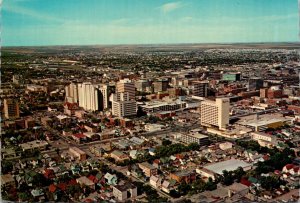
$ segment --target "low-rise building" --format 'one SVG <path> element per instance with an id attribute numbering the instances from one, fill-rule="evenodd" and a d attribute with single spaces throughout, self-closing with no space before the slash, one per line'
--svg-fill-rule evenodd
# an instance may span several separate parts
<path id="1" fill-rule="evenodd" d="M 122 161 L 129 159 L 129 156 L 122 152 L 118 150 L 113 150 L 115 151 L 111 152 L 110 157 L 116 159 L 114 160 L 119 162 Z"/>
<path id="2" fill-rule="evenodd" d="M 196 173 L 192 171 L 177 171 L 179 172 L 172 173 L 170 174 L 170 178 L 177 181 L 179 183 L 186 182 L 187 184 L 191 183 L 196 180 Z"/>
<path id="3" fill-rule="evenodd" d="M 76 179 L 76 182 L 82 186 L 87 186 L 91 188 L 91 189 L 95 189 L 95 183 L 85 176 L 83 176 L 81 177 Z"/>
<path id="4" fill-rule="evenodd" d="M 149 177 L 157 175 L 157 168 L 156 168 L 152 165 L 147 162 L 142 162 L 144 163 L 140 163 L 138 164 L 139 168 L 141 168 L 143 172 L 145 175 L 145 176 Z"/>
<path id="5" fill-rule="evenodd" d="M 41 150 L 45 150 L 46 148 L 49 144 L 49 143 L 43 140 L 35 140 L 33 141 L 21 144 L 20 143 L 20 147 L 21 147 L 23 151 L 31 151 L 37 149 Z"/>
<path id="6" fill-rule="evenodd" d="M 192 143 L 196 143 L 200 145 L 201 146 L 207 145 L 209 144 L 209 140 L 208 136 L 198 133 L 191 133 L 187 134 L 183 134 L 181 138 L 182 142 L 189 144 Z"/>
<path id="7" fill-rule="evenodd" d="M 69 150 L 70 154 L 74 156 L 75 157 L 76 157 L 81 161 L 87 160 L 86 159 L 86 153 L 78 148 L 76 147 L 70 147 Z"/>
<path id="8" fill-rule="evenodd" d="M 113 194 L 115 198 L 119 201 L 124 201 L 128 199 L 132 199 L 137 197 L 137 187 L 132 184 L 128 182 L 123 184 L 113 186 Z"/>

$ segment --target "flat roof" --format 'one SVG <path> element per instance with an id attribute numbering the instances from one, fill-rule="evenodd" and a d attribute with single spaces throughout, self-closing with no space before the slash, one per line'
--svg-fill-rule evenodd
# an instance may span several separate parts
<path id="1" fill-rule="evenodd" d="M 212 171 L 217 174 L 221 175 L 223 174 L 223 170 L 231 171 L 235 170 L 239 167 L 241 167 L 243 168 L 251 166 L 252 164 L 247 163 L 241 160 L 234 159 L 230 159 L 230 160 L 223 161 L 215 163 L 214 163 L 203 167 L 205 168 L 211 171 Z"/>
<path id="2" fill-rule="evenodd" d="M 283 118 L 273 118 L 269 119 L 259 120 L 248 123 L 246 124 L 249 126 L 255 127 L 260 126 L 266 125 L 279 122 L 284 122 L 289 120 L 291 119 Z"/>
<path id="3" fill-rule="evenodd" d="M 208 138 L 209 137 L 205 135 L 200 133 L 191 133 L 187 135 L 193 137 L 200 139 L 204 138 Z"/>
<path id="4" fill-rule="evenodd" d="M 20 143 L 20 147 L 24 150 L 30 149 L 43 147 L 48 145 L 48 142 L 47 142 L 43 140 L 35 140 L 33 141 L 21 144 Z"/>

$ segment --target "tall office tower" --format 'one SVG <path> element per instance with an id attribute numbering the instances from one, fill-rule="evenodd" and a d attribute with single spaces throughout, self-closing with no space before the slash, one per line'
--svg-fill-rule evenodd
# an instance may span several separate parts
<path id="1" fill-rule="evenodd" d="M 205 100 L 201 102 L 200 109 L 200 113 L 201 125 L 211 127 L 217 127 L 220 129 L 225 129 L 226 127 L 229 123 L 229 106 L 230 108 L 229 99 L 227 98 L 216 98 L 215 101 L 211 100 Z"/>
<path id="2" fill-rule="evenodd" d="M 109 108 L 109 86 L 104 84 L 105 85 L 102 85 L 98 86 L 98 90 L 99 89 L 102 96 L 100 96 L 104 99 L 102 99 L 103 101 L 103 105 L 102 103 L 103 109 L 105 109 Z"/>
<path id="3" fill-rule="evenodd" d="M 168 80 L 164 79 L 163 79 L 153 82 L 153 88 L 154 92 L 162 92 L 167 91 L 168 85 L 169 84 Z"/>
<path id="4" fill-rule="evenodd" d="M 193 94 L 194 96 L 203 97 L 207 97 L 208 89 L 208 82 L 202 81 L 197 81 L 192 83 Z"/>
<path id="5" fill-rule="evenodd" d="M 136 115 L 137 108 L 137 104 L 135 100 L 130 100 L 130 96 L 128 92 L 123 93 L 119 93 L 119 92 L 112 95 L 112 113 L 114 116 L 121 117 L 125 117 L 132 116 Z"/>
<path id="6" fill-rule="evenodd" d="M 103 104 L 103 96 L 100 90 L 94 85 L 88 82 L 89 83 L 84 83 L 78 84 L 79 105 L 79 106 L 85 109 L 86 110 L 94 111 L 103 110 L 104 105 Z"/>
<path id="7" fill-rule="evenodd" d="M 138 91 L 143 92 L 147 90 L 147 86 L 148 88 L 149 86 L 150 85 L 148 80 L 146 79 L 143 79 L 139 80 L 135 82 L 135 86 L 137 90 Z"/>
<path id="8" fill-rule="evenodd" d="M 134 82 L 133 82 L 130 80 L 126 78 L 127 79 L 120 80 L 118 83 L 117 81 L 116 92 L 121 93 L 128 92 L 129 94 L 129 98 L 135 100 L 135 86 Z"/>
<path id="9" fill-rule="evenodd" d="M 78 87 L 76 83 L 71 83 L 71 84 L 65 87 L 65 98 L 66 102 L 74 103 L 78 103 L 79 98 L 78 97 Z"/>
<path id="10" fill-rule="evenodd" d="M 263 87 L 264 83 L 263 79 L 256 77 L 252 78 L 250 78 L 248 82 L 248 90 L 258 90 Z"/>
<path id="11" fill-rule="evenodd" d="M 6 119 L 17 118 L 21 117 L 20 116 L 19 106 L 18 101 L 17 101 L 13 99 L 4 99 L 4 115 Z"/>

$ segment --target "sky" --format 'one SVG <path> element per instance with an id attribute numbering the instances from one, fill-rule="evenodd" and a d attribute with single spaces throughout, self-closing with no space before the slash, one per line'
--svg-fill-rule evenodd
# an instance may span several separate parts
<path id="1" fill-rule="evenodd" d="M 297 0 L 183 0 L 179 1 L 161 0 L 1 0 L 1 42 L 2 46 L 32 46 L 55 45 L 138 44 L 198 43 L 276 42 L 299 42 L 299 9 Z"/>

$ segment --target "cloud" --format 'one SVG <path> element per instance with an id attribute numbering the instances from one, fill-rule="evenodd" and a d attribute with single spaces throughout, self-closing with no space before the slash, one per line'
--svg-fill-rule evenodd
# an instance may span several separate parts
<path id="1" fill-rule="evenodd" d="M 171 2 L 173 3 L 168 3 L 164 4 L 158 8 L 160 8 L 160 9 L 163 13 L 167 13 L 175 10 L 184 6 L 183 5 L 181 2 Z"/>
<path id="2" fill-rule="evenodd" d="M 44 13 L 38 12 L 34 10 L 29 9 L 11 2 L 11 4 L 5 4 L 2 9 L 3 9 L 9 12 L 19 14 L 28 16 L 36 19 L 43 20 L 52 21 L 56 22 L 61 23 L 65 22 L 65 19 L 61 19 Z"/>

